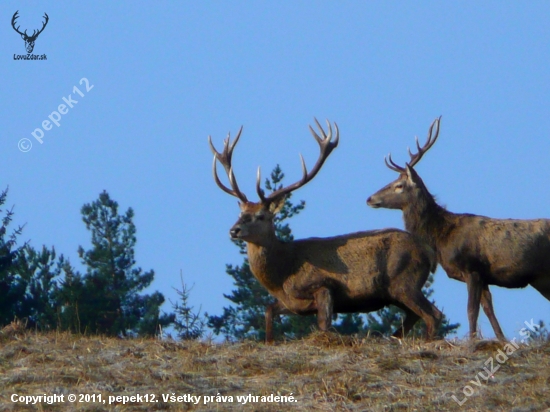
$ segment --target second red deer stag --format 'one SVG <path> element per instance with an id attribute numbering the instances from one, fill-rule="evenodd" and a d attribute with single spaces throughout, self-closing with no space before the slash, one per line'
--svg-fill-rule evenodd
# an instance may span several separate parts
<path id="1" fill-rule="evenodd" d="M 466 283 L 468 292 L 468 313 L 470 338 L 476 337 L 480 303 L 488 317 L 498 339 L 504 341 L 505 337 L 494 313 L 489 285 L 496 285 L 509 288 L 523 288 L 530 284 L 550 301 L 550 220 L 545 219 L 529 220 L 496 219 L 470 214 L 458 214 L 450 212 L 438 205 L 413 167 L 434 144 L 439 134 L 440 117 L 431 124 L 426 144 L 422 147 L 416 141 L 418 153 L 414 154 L 409 151 L 411 160 L 403 168 L 393 162 L 390 155 L 386 163 L 389 168 L 399 173 L 398 179 L 389 184 L 368 198 L 367 204 L 375 209 L 379 207 L 402 210 L 406 230 L 417 235 L 426 242 L 436 251 L 437 259 L 449 277 Z"/>
<path id="2" fill-rule="evenodd" d="M 280 241 L 276 236 L 273 220 L 278 211 L 283 207 L 286 196 L 314 178 L 331 152 L 338 145 L 339 133 L 336 125 L 336 136 L 332 141 L 332 127 L 328 121 L 328 136 L 316 120 L 322 139 L 310 126 L 310 130 L 320 147 L 320 156 L 309 173 L 302 158 L 303 177 L 295 183 L 275 191 L 267 196 L 260 187 L 260 170 L 258 169 L 256 188 L 260 203 L 250 202 L 240 190 L 234 175 L 231 163 L 233 150 L 241 135 L 242 127 L 232 144 L 227 136 L 222 154 L 216 151 L 209 136 L 210 146 L 214 154 L 213 171 L 215 182 L 225 192 L 238 198 L 241 211 L 239 218 L 230 230 L 231 239 L 240 239 L 246 242 L 249 262 L 252 273 L 277 301 L 266 309 L 266 342 L 273 341 L 272 323 L 274 315 L 284 314 L 317 315 L 319 329 L 326 331 L 331 325 L 333 313 L 371 312 L 393 303 L 404 310 L 407 315 L 403 326 L 393 335 L 399 337 L 407 333 L 420 317 L 426 322 L 428 338 L 434 338 L 442 317 L 441 313 L 423 294 L 421 290 L 429 275 L 436 265 L 433 251 L 410 234 L 397 229 L 367 231 L 326 238 L 311 238 L 287 242 Z M 226 170 L 231 189 L 222 184 L 217 174 L 216 165 L 218 160 Z"/>

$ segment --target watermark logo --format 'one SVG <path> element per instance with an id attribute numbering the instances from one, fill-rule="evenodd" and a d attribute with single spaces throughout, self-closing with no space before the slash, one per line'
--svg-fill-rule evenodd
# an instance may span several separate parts
<path id="1" fill-rule="evenodd" d="M 43 23 L 42 28 L 38 30 L 33 30 L 33 35 L 28 35 L 26 30 L 23 32 L 20 31 L 20 26 L 15 27 L 17 23 L 16 21 L 19 16 L 17 10 L 13 15 L 11 23 L 13 28 L 21 37 L 24 40 L 27 53 L 27 55 L 18 55 L 14 54 L 14 60 L 46 60 L 47 58 L 45 54 L 41 55 L 36 55 L 32 54 L 35 46 L 35 41 L 45 28 L 49 20 L 49 16 L 45 12 L 43 17 L 45 20 Z"/>
<path id="2" fill-rule="evenodd" d="M 454 395 L 450 396 L 460 407 L 476 392 L 475 387 L 481 388 L 483 383 L 480 378 L 487 384 L 490 379 L 494 379 L 495 372 L 499 370 L 501 365 L 505 363 L 514 352 L 520 347 L 515 338 L 513 338 L 510 342 L 505 345 L 502 350 L 498 349 L 494 359 L 491 355 L 484 363 L 485 367 L 482 369 L 486 374 L 480 371 L 475 376 L 475 380 L 468 381 L 473 385 L 467 385 L 463 387 L 462 392 L 465 398 L 461 399 Z M 521 329 L 519 333 L 522 338 L 520 342 L 526 346 L 529 346 L 530 342 L 541 332 L 541 326 L 534 323 L 532 318 L 530 322 L 525 321 L 524 323 L 527 327 Z"/>
<path id="3" fill-rule="evenodd" d="M 46 132 L 52 130 L 53 126 L 60 127 L 61 123 L 62 115 L 65 115 L 79 102 L 80 98 L 77 100 L 72 96 L 84 98 L 94 87 L 94 85 L 90 84 L 87 78 L 81 78 L 79 84 L 85 86 L 85 92 L 81 91 L 77 86 L 73 86 L 72 93 L 66 97 L 62 97 L 64 104 L 60 104 L 57 108 L 57 110 L 52 111 L 48 117 L 49 120 L 44 120 L 41 124 L 42 128 L 38 127 L 31 134 L 41 145 Z M 30 151 L 32 148 L 32 141 L 27 138 L 21 138 L 18 143 L 18 147 L 20 151 L 25 153 Z"/>
<path id="4" fill-rule="evenodd" d="M 25 153 L 31 150 L 32 148 L 32 143 L 30 139 L 26 138 L 22 138 L 18 143 L 18 147 L 20 151 Z"/>

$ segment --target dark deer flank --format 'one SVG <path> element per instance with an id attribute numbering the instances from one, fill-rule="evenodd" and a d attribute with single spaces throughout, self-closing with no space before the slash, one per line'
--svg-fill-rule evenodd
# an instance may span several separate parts
<path id="1" fill-rule="evenodd" d="M 421 290 L 431 270 L 435 269 L 435 255 L 429 247 L 404 231 L 391 229 L 360 232 L 327 238 L 311 238 L 287 242 L 280 241 L 276 236 L 273 220 L 283 205 L 287 195 L 313 179 L 338 143 L 339 133 L 337 126 L 335 137 L 332 141 L 332 127 L 327 120 L 328 135 L 324 131 L 316 119 L 321 137 L 310 127 L 310 131 L 320 147 L 320 156 L 309 173 L 302 158 L 302 178 L 295 183 L 267 195 L 260 187 L 260 169 L 257 174 L 256 190 L 261 202 L 250 202 L 240 189 L 234 175 L 231 162 L 233 150 L 241 135 L 242 127 L 232 144 L 229 137 L 225 138 L 223 152 L 217 152 L 209 139 L 211 149 L 214 154 L 213 167 L 214 180 L 223 191 L 238 198 L 241 212 L 237 221 L 230 230 L 231 238 L 244 240 L 247 244 L 247 253 L 252 273 L 277 301 L 266 309 L 266 341 L 273 341 L 272 323 L 274 316 L 281 314 L 317 315 L 319 328 L 324 331 L 330 328 L 333 313 L 371 312 L 392 303 L 404 310 L 406 315 L 403 327 L 393 334 L 399 337 L 405 335 L 420 318 L 426 322 L 428 338 L 434 338 L 442 317 L 441 312 L 425 298 Z M 222 184 L 217 174 L 216 165 L 218 161 L 225 168 L 231 188 Z"/>
<path id="2" fill-rule="evenodd" d="M 33 34 L 29 36 L 26 29 L 23 33 L 19 30 L 20 26 L 16 27 L 15 25 L 18 17 L 18 11 L 16 11 L 12 18 L 12 26 L 15 31 L 20 34 L 22 38 L 25 42 L 25 46 L 27 53 L 32 53 L 34 49 L 35 42 L 40 33 L 44 30 L 49 20 L 47 13 L 44 13 L 44 18 L 45 20 L 41 29 L 37 30 L 33 30 Z"/>
<path id="3" fill-rule="evenodd" d="M 449 277 L 466 283 L 468 292 L 468 313 L 470 338 L 476 336 L 480 303 L 488 318 L 498 339 L 506 340 L 494 313 L 489 285 L 495 285 L 510 288 L 521 288 L 531 285 L 550 301 L 550 220 L 544 219 L 530 220 L 496 219 L 470 214 L 459 214 L 450 212 L 438 205 L 414 168 L 423 155 L 435 142 L 439 134 L 440 117 L 431 124 L 426 144 L 421 148 L 416 139 L 418 153 L 412 154 L 409 149 L 410 162 L 401 167 L 394 163 L 390 155 L 386 163 L 389 168 L 399 173 L 398 178 L 368 198 L 367 202 L 368 206 L 402 210 L 406 230 L 418 236 L 436 251 L 437 260 Z"/>

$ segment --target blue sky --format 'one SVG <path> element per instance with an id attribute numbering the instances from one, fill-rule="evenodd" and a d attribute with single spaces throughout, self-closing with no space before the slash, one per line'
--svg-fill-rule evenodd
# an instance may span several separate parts
<path id="1" fill-rule="evenodd" d="M 208 134 L 219 149 L 228 131 L 234 135 L 243 124 L 243 134 L 234 156 L 234 170 L 242 190 L 253 200 L 256 167 L 261 166 L 264 176 L 278 163 L 291 183 L 300 177 L 299 152 L 311 167 L 319 151 L 307 128 L 315 117 L 338 122 L 342 140 L 315 179 L 295 193 L 294 200 L 305 199 L 307 208 L 290 222 L 296 238 L 337 235 L 362 230 L 390 227 L 404 228 L 400 211 L 368 209 L 367 197 L 397 176 L 384 166 L 383 157 L 391 152 L 395 161 L 403 163 L 416 134 L 423 140 L 434 117 L 442 115 L 440 139 L 416 168 L 433 194 L 450 210 L 503 218 L 550 218 L 550 70 L 550 3 L 541 1 L 523 2 L 472 1 L 454 2 L 330 2 L 326 1 L 268 2 L 69 2 L 5 1 L 1 4 L 0 76 L 3 124 L 0 141 L 4 159 L 0 187 L 9 186 L 8 206 L 15 205 L 15 224 L 27 223 L 22 237 L 36 247 L 53 245 L 79 268 L 77 246 L 90 247 L 90 236 L 81 219 L 80 208 L 106 189 L 122 210 L 133 207 L 137 232 L 136 262 L 145 270 L 154 269 L 157 275 L 152 287 L 175 301 L 181 268 L 186 282 L 194 285 L 191 303 L 214 315 L 230 302 L 222 297 L 232 290 L 232 280 L 225 272 L 225 263 L 241 264 L 242 259 L 227 233 L 239 214 L 236 199 L 222 192 L 212 180 Z M 492 287 L 496 314 L 509 338 L 516 336 L 526 320 L 550 320 L 550 303 L 532 288 L 513 290 Z M 450 279 L 439 268 L 434 286 L 437 305 L 453 321 L 463 324 L 458 336 L 467 334 L 466 285 Z M 9 22 L 18 9 L 20 29 L 39 29 L 45 11 L 50 21 L 37 40 L 33 54 L 47 54 L 46 61 L 15 61 L 13 54 L 25 54 L 24 43 Z M 77 102 L 39 142 L 31 135 L 70 94 Z M 482 313 L 479 322 L 484 336 L 494 336 L 488 320 Z M 25 153 L 18 150 L 18 141 L 27 137 L 34 147 Z M 72 92 L 75 85 L 85 97 Z"/>

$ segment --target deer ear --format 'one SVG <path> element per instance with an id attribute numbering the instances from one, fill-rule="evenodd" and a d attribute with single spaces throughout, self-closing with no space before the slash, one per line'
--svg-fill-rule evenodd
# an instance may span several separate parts
<path id="1" fill-rule="evenodd" d="M 286 196 L 282 196 L 275 199 L 270 203 L 269 208 L 270 213 L 275 214 L 279 212 L 284 206 L 286 200 Z"/>
<path id="2" fill-rule="evenodd" d="M 420 180 L 420 178 L 419 176 L 413 168 L 407 162 L 406 165 L 406 169 L 408 180 L 409 183 L 413 185 L 417 185 Z"/>

